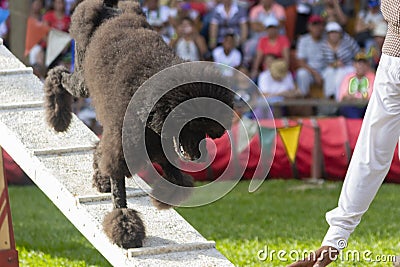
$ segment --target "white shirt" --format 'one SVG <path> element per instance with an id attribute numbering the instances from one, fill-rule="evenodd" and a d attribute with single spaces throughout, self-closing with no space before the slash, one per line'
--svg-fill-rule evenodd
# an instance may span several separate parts
<path id="1" fill-rule="evenodd" d="M 4 22 L 0 24 L 0 38 L 2 38 L 6 35 L 8 31 L 7 26 L 5 22 Z"/>
<path id="2" fill-rule="evenodd" d="M 266 70 L 259 74 L 258 83 L 259 88 L 263 94 L 270 94 L 274 95 L 293 90 L 295 89 L 295 86 L 294 81 L 292 75 L 288 72 L 285 78 L 280 81 L 274 79 L 271 74 L 269 70 Z"/>
<path id="3" fill-rule="evenodd" d="M 180 38 L 177 43 L 176 46 L 176 54 L 181 58 L 185 60 L 193 61 L 197 61 L 200 60 L 198 48 L 193 40 L 186 41 L 184 38 Z"/>
<path id="4" fill-rule="evenodd" d="M 372 23 L 376 25 L 380 22 L 384 21 L 384 17 L 383 16 L 380 12 L 376 13 L 368 12 L 370 11 L 361 10 L 359 13 L 359 18 L 363 20 L 365 24 L 366 23 Z"/>
<path id="5" fill-rule="evenodd" d="M 226 55 L 222 46 L 219 46 L 212 51 L 212 55 L 214 60 L 214 62 L 219 63 L 235 68 L 239 66 L 240 66 L 242 60 L 242 56 L 238 49 L 232 49 L 230 53 Z M 223 74 L 227 76 L 232 76 L 233 74 L 232 70 L 229 68 L 227 68 L 223 70 Z"/>
<path id="6" fill-rule="evenodd" d="M 142 7 L 143 11 L 146 15 L 146 17 L 148 21 L 151 25 L 161 25 L 169 21 L 169 17 L 174 17 L 175 13 L 176 13 L 175 10 L 168 8 L 170 7 L 165 6 L 161 6 L 156 10 L 148 10 L 148 8 L 146 7 Z"/>
<path id="7" fill-rule="evenodd" d="M 225 6 L 222 4 L 217 5 L 216 9 L 215 7 L 215 12 L 219 13 L 223 18 L 228 19 L 232 18 L 238 11 L 239 13 L 239 11 L 238 7 L 236 3 L 232 3 L 229 14 L 226 13 Z"/>

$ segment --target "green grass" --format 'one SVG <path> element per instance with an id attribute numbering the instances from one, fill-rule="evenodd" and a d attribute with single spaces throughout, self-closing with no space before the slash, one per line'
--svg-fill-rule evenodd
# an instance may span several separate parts
<path id="1" fill-rule="evenodd" d="M 319 246 L 327 228 L 324 216 L 325 212 L 335 207 L 342 183 L 326 183 L 322 186 L 308 185 L 298 181 L 271 180 L 264 183 L 258 191 L 251 194 L 247 192 L 249 182 L 241 182 L 235 189 L 222 199 L 209 205 L 196 208 L 179 208 L 178 212 L 183 216 L 208 239 L 215 240 L 220 251 L 237 266 L 285 266 L 288 262 L 278 261 L 276 253 L 273 260 L 260 261 L 257 257 L 257 252 L 268 247 L 269 252 L 283 250 L 288 253 L 292 250 L 300 251 L 315 249 Z M 61 214 L 36 187 L 10 187 L 10 192 L 15 235 L 20 258 L 21 266 L 109 266 L 106 261 Z M 351 237 L 347 250 L 371 251 L 373 257 L 381 254 L 385 255 L 400 254 L 399 231 L 398 223 L 400 215 L 399 194 L 399 185 L 384 184 L 363 220 Z M 391 266 L 391 263 L 374 263 L 346 261 L 340 261 L 330 266 Z M 288 254 L 284 258 L 289 259 Z"/>
<path id="2" fill-rule="evenodd" d="M 103 256 L 95 249 L 65 217 L 56 207 L 37 187 L 33 186 L 18 187 L 10 186 L 9 191 L 14 231 L 20 265 L 22 267 L 51 267 L 66 266 L 70 267 L 91 266 L 110 266 Z"/>

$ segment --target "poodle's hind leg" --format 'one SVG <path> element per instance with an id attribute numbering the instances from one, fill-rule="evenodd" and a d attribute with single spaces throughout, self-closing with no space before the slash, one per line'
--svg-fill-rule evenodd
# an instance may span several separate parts
<path id="1" fill-rule="evenodd" d="M 113 210 L 105 216 L 103 223 L 103 227 L 106 234 L 112 242 L 123 248 L 129 248 L 140 247 L 143 245 L 143 241 L 145 237 L 145 228 L 143 222 L 139 216 L 137 211 L 127 208 L 125 185 L 125 177 L 119 178 L 111 178 L 111 188 L 112 194 Z"/>
<path id="2" fill-rule="evenodd" d="M 190 188 L 193 187 L 193 179 L 190 175 L 183 173 L 176 167 L 169 163 L 164 163 L 166 164 L 161 164 L 164 173 L 163 177 L 169 182 L 174 184 L 178 186 L 173 187 L 165 181 L 159 181 L 154 184 L 152 190 L 152 197 L 153 205 L 159 209 L 166 209 L 172 206 L 176 206 L 183 201 L 188 198 L 191 192 Z"/>
<path id="3" fill-rule="evenodd" d="M 101 157 L 102 152 L 99 143 L 96 144 L 96 149 L 93 156 L 93 167 L 94 171 L 92 183 L 93 187 L 95 187 L 99 192 L 103 193 L 107 193 L 111 192 L 111 185 L 110 176 L 104 175 L 103 176 L 99 168 L 99 161 Z"/>
<path id="4" fill-rule="evenodd" d="M 121 136 L 118 132 L 119 127 L 115 127 L 116 131 L 109 131 L 110 127 L 106 127 L 102 138 L 98 147 L 100 152 L 98 160 L 98 166 L 101 174 L 104 174 L 110 177 L 110 182 L 113 210 L 105 216 L 103 223 L 103 228 L 106 234 L 111 241 L 121 247 L 126 248 L 141 247 L 143 244 L 143 240 L 145 237 L 145 229 L 144 224 L 137 211 L 127 208 L 127 204 L 125 182 L 125 178 L 129 173 L 122 151 Z"/>
<path id="5" fill-rule="evenodd" d="M 85 85 L 83 75 L 83 71 L 76 71 L 72 73 L 70 73 L 66 72 L 62 73 L 62 78 L 61 82 L 63 87 L 72 95 L 76 97 L 80 97 L 87 98 L 89 97 L 89 92 Z"/>

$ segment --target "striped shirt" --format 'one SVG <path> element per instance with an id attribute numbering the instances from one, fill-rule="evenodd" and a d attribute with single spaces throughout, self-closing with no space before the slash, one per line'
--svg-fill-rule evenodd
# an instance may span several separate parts
<path id="1" fill-rule="evenodd" d="M 213 12 L 213 14 L 210 23 L 218 25 L 218 31 L 217 42 L 222 43 L 225 35 L 230 33 L 231 35 L 232 33 L 239 38 L 241 30 L 240 25 L 247 23 L 247 15 L 245 10 L 241 7 L 234 3 L 232 4 L 229 14 L 226 13 L 224 5 L 222 4 L 217 5 Z"/>
<path id="2" fill-rule="evenodd" d="M 337 60 L 339 60 L 345 65 L 352 65 L 354 56 L 360 51 L 360 48 L 355 40 L 346 33 L 344 33 L 341 41 L 337 50 L 333 51 L 327 42 L 327 40 L 322 44 L 321 48 L 324 61 L 325 65 L 329 65 L 333 63 Z"/>
<path id="3" fill-rule="evenodd" d="M 400 57 L 400 7 L 399 9 L 400 4 L 400 0 L 381 0 L 381 11 L 385 19 L 388 23 L 388 29 L 387 33 L 382 50 L 383 53 L 387 55 L 396 57 Z"/>

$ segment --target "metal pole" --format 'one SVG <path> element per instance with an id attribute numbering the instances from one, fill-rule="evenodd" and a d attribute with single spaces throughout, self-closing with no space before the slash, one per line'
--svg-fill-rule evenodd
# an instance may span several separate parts
<path id="1" fill-rule="evenodd" d="M 315 119 L 311 119 L 311 121 L 314 131 L 314 143 L 312 159 L 312 168 L 311 173 L 312 179 L 313 179 L 317 180 L 321 178 L 322 170 L 322 156 L 323 158 L 321 147 L 321 136 L 320 129 L 318 123 Z"/>

